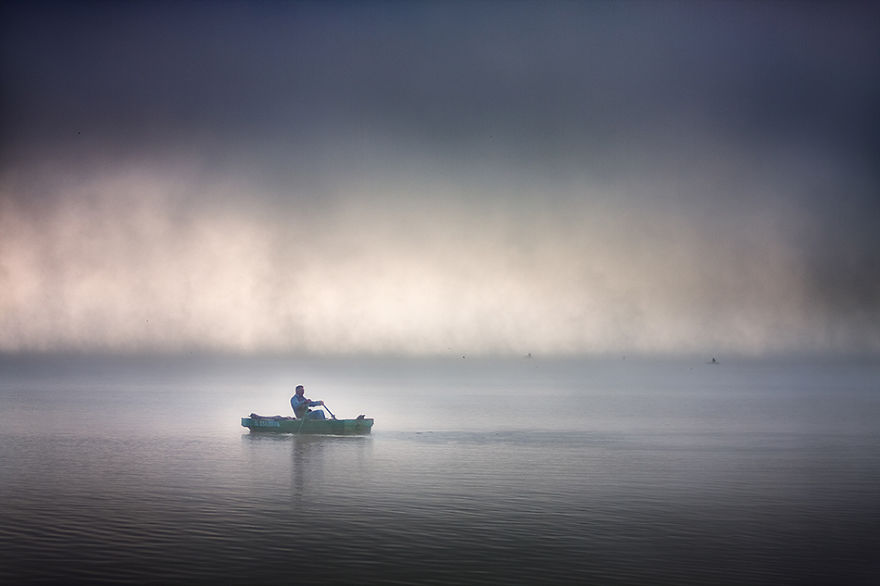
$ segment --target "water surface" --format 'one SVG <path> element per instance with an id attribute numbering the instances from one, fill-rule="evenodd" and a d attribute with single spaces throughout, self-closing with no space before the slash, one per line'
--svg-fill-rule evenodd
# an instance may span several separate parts
<path id="1" fill-rule="evenodd" d="M 733 360 L 711 367 L 698 360 L 623 360 L 472 359 L 420 360 L 136 359 L 5 359 L 0 380 L 0 581 L 6 583 L 73 582 L 88 583 L 251 583 L 282 580 L 315 584 L 347 582 L 418 584 L 480 583 L 723 584 L 873 584 L 879 574 L 880 518 L 880 368 L 875 361 L 799 361 Z M 294 385 L 303 384 L 342 418 L 363 413 L 377 420 L 369 437 L 304 437 L 251 434 L 238 423 L 247 413 L 287 414 Z"/>

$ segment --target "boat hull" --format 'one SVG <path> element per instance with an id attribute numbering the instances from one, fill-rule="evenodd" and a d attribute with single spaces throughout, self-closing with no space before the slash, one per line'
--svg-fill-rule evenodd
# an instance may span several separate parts
<path id="1" fill-rule="evenodd" d="M 299 419 L 278 416 L 270 417 L 257 416 L 253 415 L 241 418 L 241 425 L 247 428 L 252 432 L 333 435 L 363 435 L 370 434 L 373 423 L 373 418 L 345 419 Z"/>

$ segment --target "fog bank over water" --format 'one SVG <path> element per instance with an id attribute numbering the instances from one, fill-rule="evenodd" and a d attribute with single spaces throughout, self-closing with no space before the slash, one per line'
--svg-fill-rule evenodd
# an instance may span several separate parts
<path id="1" fill-rule="evenodd" d="M 317 353 L 479 353 L 710 352 L 861 351 L 878 348 L 876 291 L 837 291 L 816 273 L 847 272 L 849 267 L 817 264 L 805 236 L 812 220 L 796 208 L 738 210 L 720 202 L 717 215 L 702 207 L 659 208 L 647 201 L 631 205 L 596 188 L 596 199 L 555 192 L 565 203 L 541 200 L 542 188 L 519 194 L 517 206 L 506 205 L 504 194 L 471 201 L 464 195 L 441 196 L 452 187 L 438 182 L 424 186 L 419 200 L 392 193 L 365 193 L 307 207 L 258 199 L 240 203 L 233 196 L 254 190 L 245 177 L 205 183 L 191 176 L 131 171 L 64 190 L 68 197 L 36 209 L 7 199 L 2 212 L 3 277 L 0 350 L 162 351 L 205 350 L 245 352 L 286 351 Z M 857 285 L 864 277 L 842 274 Z"/>
<path id="2" fill-rule="evenodd" d="M 877 171 L 880 46 L 877 15 L 871 9 L 707 4 L 548 5 L 468 4 L 251 5 L 229 2 L 205 12 L 196 4 L 75 7 L 40 2 L 4 7 L 2 118 L 4 136 L 0 142 L 0 352 L 196 352 L 408 355 L 877 353 L 880 349 L 880 178 Z"/>

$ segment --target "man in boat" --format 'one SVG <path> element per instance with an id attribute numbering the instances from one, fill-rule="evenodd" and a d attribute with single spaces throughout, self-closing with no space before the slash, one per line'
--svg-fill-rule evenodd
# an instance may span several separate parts
<path id="1" fill-rule="evenodd" d="M 317 419 L 325 419 L 324 411 L 312 411 L 308 407 L 320 406 L 324 405 L 323 401 L 312 401 L 304 396 L 304 386 L 298 385 L 295 390 L 295 394 L 291 399 L 291 403 L 295 416 L 300 419 L 306 418 Z"/>

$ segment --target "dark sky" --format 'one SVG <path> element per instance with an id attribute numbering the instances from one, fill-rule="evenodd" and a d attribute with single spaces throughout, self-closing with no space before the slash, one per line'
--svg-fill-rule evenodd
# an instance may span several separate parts
<path id="1" fill-rule="evenodd" d="M 880 350 L 880 188 L 880 11 L 870 3 L 682 2 L 8 2 L 3 4 L 0 170 L 0 350 L 185 350 L 344 352 L 840 352 Z"/>

